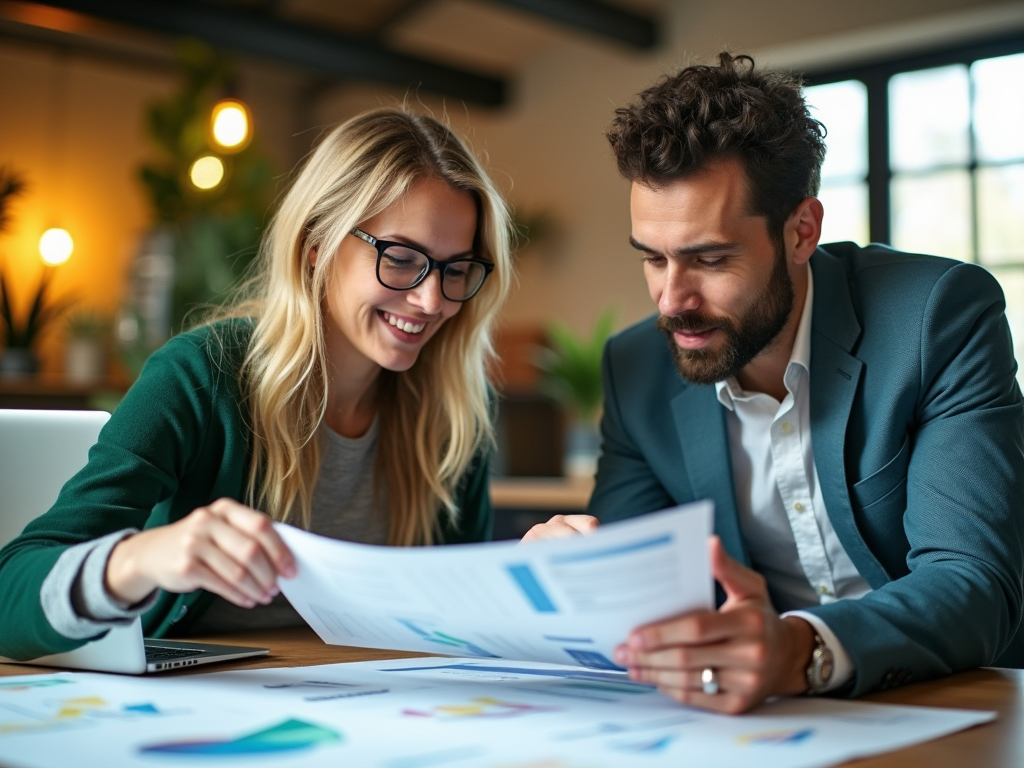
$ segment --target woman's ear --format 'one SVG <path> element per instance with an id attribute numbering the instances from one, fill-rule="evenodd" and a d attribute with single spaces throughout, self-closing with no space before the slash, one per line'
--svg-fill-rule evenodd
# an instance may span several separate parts
<path id="1" fill-rule="evenodd" d="M 310 268 L 315 268 L 317 260 L 317 253 L 316 249 L 311 249 L 308 258 Z"/>

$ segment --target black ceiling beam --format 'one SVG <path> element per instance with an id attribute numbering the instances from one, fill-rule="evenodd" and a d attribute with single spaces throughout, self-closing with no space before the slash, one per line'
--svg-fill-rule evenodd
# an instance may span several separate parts
<path id="1" fill-rule="evenodd" d="M 491 0 L 498 3 L 532 13 L 580 30 L 596 34 L 641 49 L 649 49 L 658 45 L 658 24 L 654 19 L 599 0 Z"/>
<path id="2" fill-rule="evenodd" d="M 245 9 L 187 0 L 33 0 L 41 4 L 78 12 L 171 35 L 195 37 L 236 52 L 275 59 L 332 76 L 376 81 L 408 88 L 418 88 L 488 106 L 500 106 L 506 102 L 506 85 L 504 80 L 393 52 L 375 43 L 344 36 L 322 29 L 273 18 L 265 14 Z"/>

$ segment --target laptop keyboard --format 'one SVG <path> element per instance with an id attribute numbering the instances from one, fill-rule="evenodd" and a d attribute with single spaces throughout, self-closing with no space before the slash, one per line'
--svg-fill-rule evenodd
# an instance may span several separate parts
<path id="1" fill-rule="evenodd" d="M 189 649 L 173 647 L 157 646 L 148 646 L 145 648 L 147 661 L 160 661 L 200 655 L 206 652 L 202 650 Z"/>

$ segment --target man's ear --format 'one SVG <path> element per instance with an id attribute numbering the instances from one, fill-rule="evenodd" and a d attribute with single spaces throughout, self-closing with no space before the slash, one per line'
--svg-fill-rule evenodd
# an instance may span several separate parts
<path id="1" fill-rule="evenodd" d="M 820 238 L 823 215 L 823 206 L 817 198 L 809 197 L 802 200 L 793 211 L 786 223 L 784 235 L 788 252 L 793 262 L 797 264 L 803 264 L 807 262 L 816 249 Z"/>

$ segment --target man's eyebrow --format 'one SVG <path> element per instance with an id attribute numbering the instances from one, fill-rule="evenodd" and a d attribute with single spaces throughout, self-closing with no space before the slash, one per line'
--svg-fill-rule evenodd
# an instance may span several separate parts
<path id="1" fill-rule="evenodd" d="M 733 242 L 713 241 L 706 241 L 671 249 L 670 254 L 679 256 L 696 255 L 714 252 L 734 250 L 740 248 L 740 243 Z M 632 247 L 643 252 L 655 254 L 661 252 L 656 249 L 641 242 L 630 236 L 629 242 Z"/>

